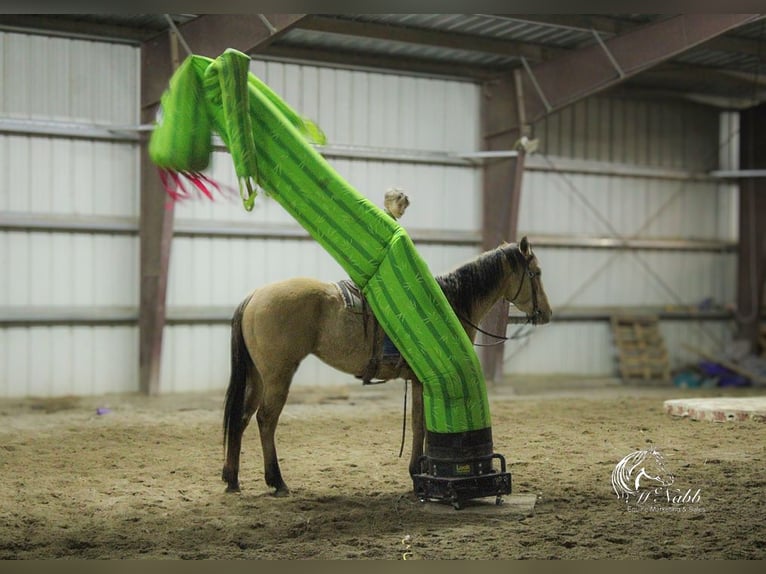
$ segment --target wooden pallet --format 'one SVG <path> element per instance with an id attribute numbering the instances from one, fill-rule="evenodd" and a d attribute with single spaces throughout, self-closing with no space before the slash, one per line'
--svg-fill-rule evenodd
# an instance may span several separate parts
<path id="1" fill-rule="evenodd" d="M 657 381 L 670 381 L 670 371 L 668 353 L 661 333 L 659 329 L 659 322 L 657 316 L 634 316 L 623 315 L 611 317 L 612 334 L 615 346 L 619 373 L 624 380 Z"/>

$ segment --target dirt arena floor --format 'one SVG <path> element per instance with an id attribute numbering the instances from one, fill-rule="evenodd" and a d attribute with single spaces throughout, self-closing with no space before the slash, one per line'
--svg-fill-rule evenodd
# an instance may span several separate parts
<path id="1" fill-rule="evenodd" d="M 369 387 L 294 388 L 277 432 L 283 474 L 293 493 L 287 498 L 272 498 L 262 479 L 260 447 L 255 426 L 245 434 L 240 494 L 226 494 L 220 478 L 222 393 L 158 397 L 120 396 L 0 402 L 0 559 L 64 558 L 305 559 L 440 559 L 645 559 L 766 559 L 766 426 L 763 422 L 715 423 L 673 418 L 663 412 L 663 400 L 688 396 L 737 396 L 766 393 L 765 389 L 692 391 L 629 387 L 614 382 L 568 382 L 564 384 L 531 383 L 490 391 L 495 449 L 507 458 L 516 493 L 536 496 L 533 511 L 473 513 L 416 501 L 407 470 L 408 444 L 403 458 L 398 458 L 401 434 L 402 382 Z M 680 492 L 700 493 L 696 500 L 671 504 L 662 499 L 629 506 L 617 500 L 610 483 L 611 472 L 623 456 L 652 444 L 662 453 Z"/>

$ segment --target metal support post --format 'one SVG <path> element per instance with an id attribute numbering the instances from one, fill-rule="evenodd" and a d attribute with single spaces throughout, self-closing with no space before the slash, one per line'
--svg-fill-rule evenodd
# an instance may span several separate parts
<path id="1" fill-rule="evenodd" d="M 736 318 L 738 329 L 738 338 L 749 342 L 754 352 L 757 344 L 761 320 L 761 312 L 764 296 L 764 282 L 766 278 L 766 181 L 762 178 L 747 177 L 740 180 L 740 200 L 737 302 Z M 762 145 L 766 126 L 766 103 L 741 112 L 740 149 L 740 167 L 744 170 L 754 170 L 766 168 L 766 148 Z"/>
<path id="2" fill-rule="evenodd" d="M 504 241 L 513 242 L 517 240 L 518 219 L 525 154 L 522 148 L 515 157 L 504 157 L 486 160 L 483 170 L 483 212 L 482 245 L 484 250 L 492 249 Z M 521 71 L 517 70 L 514 74 L 496 82 L 485 85 L 482 113 L 483 148 L 488 151 L 513 149 L 527 130 L 520 78 Z M 503 374 L 503 345 L 495 345 L 482 348 L 481 357 L 485 378 L 489 384 L 501 381 Z M 489 311 L 481 327 L 491 333 L 504 334 L 507 328 L 508 302 L 500 301 Z"/>

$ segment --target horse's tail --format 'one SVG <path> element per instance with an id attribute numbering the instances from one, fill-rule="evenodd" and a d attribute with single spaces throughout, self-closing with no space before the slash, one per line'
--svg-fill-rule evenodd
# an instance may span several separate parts
<path id="1" fill-rule="evenodd" d="M 254 366 L 248 352 L 242 331 L 242 320 L 245 308 L 253 295 L 249 295 L 237 308 L 233 315 L 231 323 L 231 371 L 229 385 L 226 392 L 223 425 L 223 439 L 225 451 L 231 449 L 231 440 L 235 437 L 239 438 L 244 414 L 244 408 L 246 387 L 249 371 Z"/>

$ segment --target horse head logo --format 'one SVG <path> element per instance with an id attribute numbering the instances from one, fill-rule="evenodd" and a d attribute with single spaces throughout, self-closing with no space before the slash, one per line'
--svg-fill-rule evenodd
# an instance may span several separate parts
<path id="1" fill-rule="evenodd" d="M 648 449 L 633 452 L 625 457 L 616 465 L 611 478 L 613 488 L 618 498 L 628 499 L 630 495 L 636 495 L 641 487 L 642 480 L 654 483 L 655 486 L 671 486 L 675 480 L 673 474 L 666 469 L 662 454 L 652 446 Z"/>

